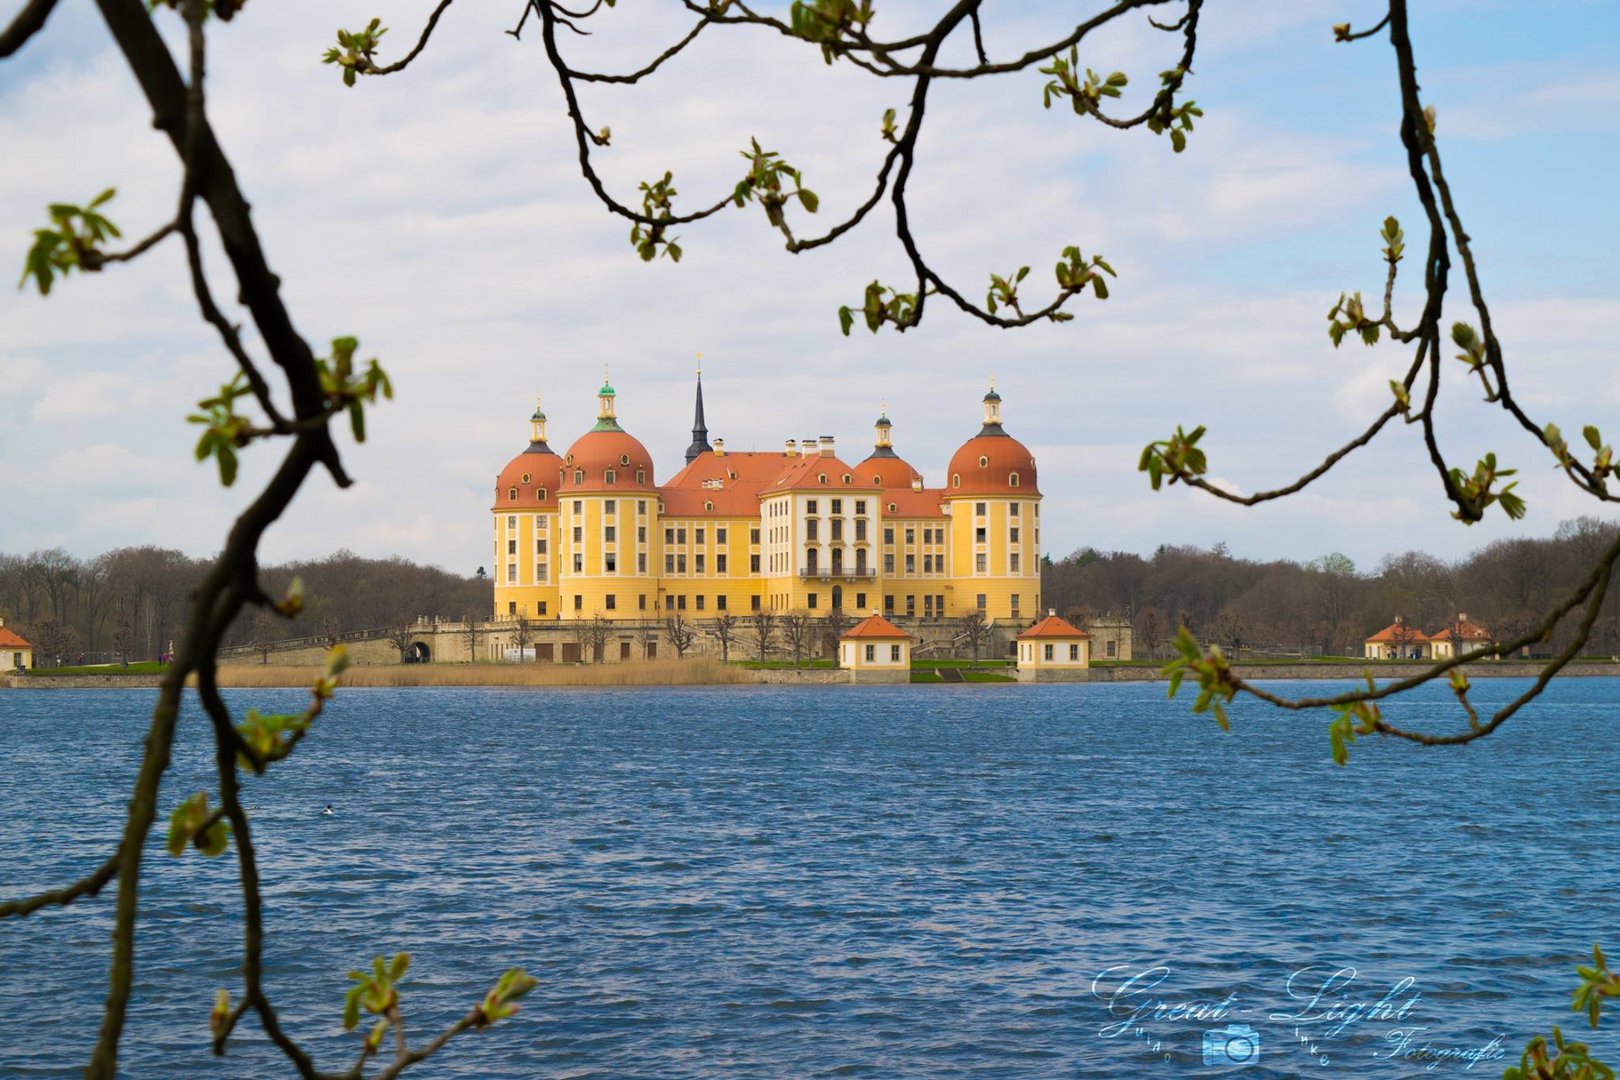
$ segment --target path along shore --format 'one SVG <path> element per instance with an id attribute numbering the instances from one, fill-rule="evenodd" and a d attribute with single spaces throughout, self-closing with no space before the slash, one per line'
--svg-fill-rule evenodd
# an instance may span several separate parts
<path id="1" fill-rule="evenodd" d="M 435 664 L 353 667 L 343 674 L 342 684 L 351 687 L 446 686 L 508 687 L 592 687 L 790 684 L 846 684 L 847 673 L 827 668 L 757 670 L 706 659 L 589 665 L 527 664 Z M 1360 680 L 1366 672 L 1381 680 L 1415 677 L 1428 669 L 1425 664 L 1384 662 L 1319 664 L 1297 663 L 1236 664 L 1237 674 L 1250 680 Z M 160 674 L 121 674 L 111 668 L 107 673 L 60 675 L 0 675 L 0 689 L 108 689 L 157 688 Z M 222 687 L 308 687 L 320 672 L 317 667 L 234 665 L 220 667 L 219 682 Z M 1093 683 L 1163 681 L 1157 666 L 1098 666 L 1087 669 L 1083 681 Z M 1538 663 L 1481 661 L 1464 667 L 1470 679 L 1493 677 L 1533 677 L 1541 670 Z M 1559 677 L 1620 676 L 1620 662 L 1577 661 L 1564 668 Z M 977 683 L 968 685 L 1030 685 L 1010 683 Z"/>

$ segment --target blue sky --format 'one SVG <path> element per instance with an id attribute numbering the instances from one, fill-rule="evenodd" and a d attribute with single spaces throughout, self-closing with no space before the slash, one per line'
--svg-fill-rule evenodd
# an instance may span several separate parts
<path id="1" fill-rule="evenodd" d="M 839 337 L 834 313 L 874 277 L 900 280 L 903 265 L 886 212 L 830 250 L 788 257 L 753 207 L 683 231 L 684 262 L 643 265 L 577 174 L 559 96 L 532 38 L 516 44 L 494 4 L 453 6 L 428 54 L 407 74 L 346 89 L 318 59 L 336 24 L 361 25 L 373 7 L 306 1 L 254 5 L 211 39 L 212 107 L 301 330 L 315 344 L 351 332 L 393 372 L 400 392 L 347 457 L 359 484 L 342 494 L 318 477 L 266 543 L 269 560 L 346 548 L 469 569 L 485 561 L 492 477 L 523 444 L 535 392 L 543 391 L 558 449 L 589 427 L 603 364 L 611 366 L 622 418 L 670 476 L 688 440 L 693 355 L 704 352 L 709 426 L 735 449 L 779 447 L 783 438 L 835 432 L 846 458 L 862 457 L 885 399 L 899 452 L 938 484 L 952 449 L 976 431 L 983 386 L 994 372 L 1010 429 L 1037 454 L 1050 552 L 1226 542 L 1237 555 L 1306 559 L 1336 549 L 1371 567 L 1385 553 L 1419 547 L 1451 559 L 1502 535 L 1541 534 L 1590 507 L 1452 371 L 1440 424 L 1461 466 L 1488 448 L 1523 470 L 1530 517 L 1465 528 L 1452 521 L 1412 429 L 1395 430 L 1301 497 L 1247 512 L 1180 489 L 1153 495 L 1133 466 L 1141 446 L 1179 424 L 1208 424 L 1212 474 L 1244 491 L 1290 479 L 1381 411 L 1404 350 L 1329 346 L 1323 315 L 1342 289 L 1379 290 L 1378 224 L 1394 212 L 1422 247 L 1399 145 L 1392 56 L 1385 40 L 1334 46 L 1332 22 L 1371 23 L 1377 4 L 1261 1 L 1210 3 L 1190 93 L 1207 112 L 1183 156 L 1144 132 L 1114 133 L 1041 106 L 1038 74 L 938 88 L 913 183 L 913 215 L 925 253 L 971 295 L 988 275 L 1030 263 L 1038 287 L 1064 244 L 1104 253 L 1121 274 L 1109 302 L 1081 298 L 1074 323 L 1005 333 L 936 306 L 917 332 Z M 1614 428 L 1620 381 L 1611 334 L 1620 317 L 1620 214 L 1611 195 L 1620 125 L 1620 9 L 1608 2 L 1520 3 L 1425 0 L 1413 15 L 1420 76 L 1522 397 L 1543 420 Z M 271 447 L 251 449 L 239 487 L 223 494 L 192 460 L 184 413 L 231 372 L 193 312 L 178 248 L 164 247 L 136 265 L 67 283 L 50 297 L 0 291 L 0 551 L 60 544 L 82 554 L 140 542 L 209 553 L 274 459 Z M 876 118 L 904 94 L 765 34 L 717 33 L 645 89 L 588 91 L 589 118 L 615 131 L 599 165 L 622 198 L 668 167 L 691 206 L 734 183 L 752 134 L 802 167 L 829 220 L 863 197 L 882 152 Z M 0 249 L 9 235 L 18 265 L 45 203 L 119 186 L 114 218 L 135 235 L 164 220 L 178 170 L 89 8 L 68 4 L 21 58 L 0 65 Z M 659 49 L 684 22 L 670 0 L 624 0 L 571 55 L 620 70 Z M 1172 61 L 1171 40 L 1135 22 L 1095 42 L 1082 62 L 1131 73 L 1138 94 Z M 1051 37 L 1071 6 L 1003 0 L 985 8 L 990 50 L 1006 54 Z M 430 3 L 388 3 L 388 60 L 405 51 Z M 926 4 L 878 3 L 888 30 L 910 26 Z"/>

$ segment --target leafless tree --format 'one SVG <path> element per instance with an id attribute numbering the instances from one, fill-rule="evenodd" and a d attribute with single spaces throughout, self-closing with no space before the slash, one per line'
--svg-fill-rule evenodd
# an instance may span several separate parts
<path id="1" fill-rule="evenodd" d="M 477 663 L 478 659 L 478 652 L 479 636 L 482 631 L 476 616 L 470 612 L 462 616 L 463 627 L 462 632 L 467 644 L 469 662 Z"/>
<path id="2" fill-rule="evenodd" d="M 738 627 L 736 617 L 729 611 L 719 612 L 712 622 L 711 628 L 720 645 L 722 653 L 722 662 L 729 662 L 729 649 L 736 636 Z"/>
<path id="3" fill-rule="evenodd" d="M 816 619 L 808 610 L 798 609 L 787 613 L 781 618 L 782 633 L 793 659 L 795 668 L 801 666 L 803 657 L 813 637 Z"/>
<path id="4" fill-rule="evenodd" d="M 522 661 L 525 653 L 535 642 L 535 631 L 532 623 L 527 616 L 521 614 L 516 617 L 511 639 L 513 645 L 518 651 L 518 660 Z"/>
<path id="5" fill-rule="evenodd" d="M 750 615 L 751 630 L 759 662 L 763 663 L 767 660 L 774 643 L 778 618 L 774 610 L 763 607 Z"/>
<path id="6" fill-rule="evenodd" d="M 675 648 L 678 659 L 684 659 L 685 653 L 696 641 L 698 631 L 696 626 L 677 613 L 671 612 L 665 619 L 665 635 L 671 646 Z"/>
<path id="7" fill-rule="evenodd" d="M 589 646 L 589 653 L 595 663 L 605 663 L 607 645 L 613 633 L 613 624 L 597 611 L 592 618 L 583 622 L 584 643 Z"/>
<path id="8" fill-rule="evenodd" d="M 397 652 L 401 664 L 406 663 L 412 649 L 413 623 L 407 619 L 393 623 L 388 629 L 387 636 L 389 643 Z"/>
<path id="9" fill-rule="evenodd" d="M 133 627 L 127 619 L 121 619 L 115 627 L 112 639 L 113 648 L 122 666 L 127 667 L 129 663 L 129 653 L 133 647 L 135 636 Z"/>
<path id="10" fill-rule="evenodd" d="M 966 647 L 973 662 L 977 663 L 982 649 L 989 637 L 990 628 L 983 611 L 974 606 L 957 618 L 957 636 Z"/>

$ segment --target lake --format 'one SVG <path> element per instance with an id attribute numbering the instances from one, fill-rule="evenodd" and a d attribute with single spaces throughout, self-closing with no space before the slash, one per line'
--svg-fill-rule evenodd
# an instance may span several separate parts
<path id="1" fill-rule="evenodd" d="M 508 966 L 522 965 L 541 980 L 515 1020 L 459 1039 L 410 1077 L 1199 1076 L 1498 1076 L 1531 1036 L 1555 1024 L 1620 1060 L 1620 1012 L 1597 1034 L 1568 1009 L 1575 968 L 1598 939 L 1620 956 L 1616 895 L 1620 818 L 1620 679 L 1568 679 L 1485 741 L 1447 750 L 1362 740 L 1344 769 L 1330 764 L 1325 714 L 1288 715 L 1240 701 L 1229 736 L 1154 685 L 503 690 L 344 689 L 294 757 L 246 783 L 266 885 L 269 988 L 287 1026 L 329 1070 L 349 1067 L 359 1042 L 339 1028 L 346 972 L 382 952 L 414 955 L 402 996 L 412 1040 L 422 1040 L 466 1011 Z M 170 859 L 160 848 L 169 808 L 210 783 L 212 740 L 189 702 L 147 865 L 136 997 L 122 1057 L 130 1077 L 285 1077 L 293 1072 L 247 1019 L 223 1061 L 208 1056 L 208 1015 L 216 987 L 237 988 L 240 929 L 233 857 Z M 67 883 L 96 865 L 114 846 L 154 692 L 140 691 L 0 691 L 0 898 Z M 77 1076 L 93 1042 L 105 980 L 113 889 L 100 898 L 0 923 L 0 1077 Z M 1450 691 L 1434 687 L 1385 712 L 1396 723 L 1456 724 Z M 234 691 L 232 706 L 299 708 L 301 691 Z M 1479 705 L 1508 700 L 1526 681 L 1478 680 Z"/>

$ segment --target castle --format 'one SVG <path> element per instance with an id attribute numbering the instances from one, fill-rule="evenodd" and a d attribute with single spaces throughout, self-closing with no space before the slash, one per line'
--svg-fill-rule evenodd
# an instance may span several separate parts
<path id="1" fill-rule="evenodd" d="M 1024 621 L 1040 614 L 1040 496 L 1034 457 L 1001 426 L 1001 399 L 992 386 L 983 399 L 983 425 L 950 458 L 944 488 L 925 488 L 921 474 L 894 452 L 888 416 L 877 418 L 873 451 L 853 467 L 837 456 L 832 436 L 788 439 L 782 452 L 729 452 L 720 438 L 709 443 L 699 374 L 692 441 L 682 469 L 660 486 L 647 448 L 619 424 L 614 387 L 603 382 L 595 425 L 559 456 L 546 442 L 546 415 L 536 407 L 528 446 L 502 469 L 495 484 L 493 511 L 494 619 L 653 621 L 676 615 L 695 621 L 759 611 L 866 614 L 880 610 L 888 617 L 950 619 L 978 609 L 988 620 Z"/>

